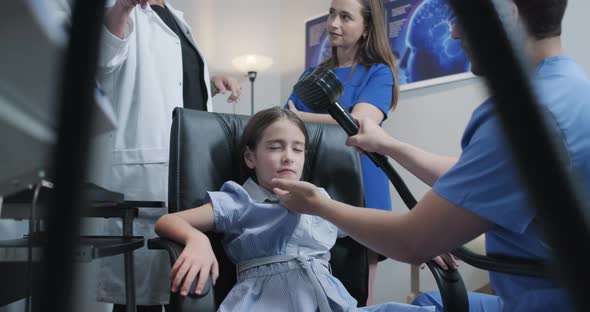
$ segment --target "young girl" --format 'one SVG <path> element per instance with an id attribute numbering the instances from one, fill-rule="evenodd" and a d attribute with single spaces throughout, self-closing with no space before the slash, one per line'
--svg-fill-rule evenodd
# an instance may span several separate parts
<path id="1" fill-rule="evenodd" d="M 200 293 L 208 276 L 215 282 L 218 275 L 218 265 L 209 241 L 203 232 L 212 230 L 224 234 L 224 247 L 228 256 L 238 267 L 238 281 L 221 305 L 219 311 L 341 311 L 357 310 L 357 302 L 329 271 L 329 251 L 337 239 L 338 231 L 334 225 L 318 217 L 291 213 L 281 205 L 272 191 L 272 178 L 299 180 L 303 171 L 308 137 L 304 124 L 293 112 L 279 108 L 271 108 L 255 114 L 246 126 L 242 136 L 242 147 L 244 163 L 251 172 L 251 177 L 242 186 L 232 181 L 225 183 L 219 192 L 209 192 L 210 202 L 199 207 L 161 217 L 156 224 L 156 233 L 184 244 L 185 248 L 171 269 L 172 291 L 179 291 L 185 296 L 193 280 L 198 276 L 196 293 Z M 363 311 L 433 311 L 429 309 L 402 304 L 390 303 L 364 308 Z"/>
<path id="2" fill-rule="evenodd" d="M 339 101 L 357 120 L 369 118 L 380 124 L 387 118 L 388 112 L 395 107 L 399 93 L 396 74 L 397 70 L 394 57 L 389 45 L 382 0 L 332 0 L 329 11 L 327 30 L 332 51 L 332 56 L 320 65 L 332 70 L 344 85 L 344 92 Z M 391 211 L 391 200 L 388 177 L 364 154 L 361 159 L 365 197 L 365 207 Z M 290 109 L 305 121 L 325 123 L 337 123 L 330 115 L 315 113 L 309 108 L 293 93 L 285 107 Z M 369 252 L 369 295 L 367 304 L 371 304 L 374 280 L 378 258 L 376 253 Z M 307 73 L 316 68 L 310 68 L 303 73 Z"/>

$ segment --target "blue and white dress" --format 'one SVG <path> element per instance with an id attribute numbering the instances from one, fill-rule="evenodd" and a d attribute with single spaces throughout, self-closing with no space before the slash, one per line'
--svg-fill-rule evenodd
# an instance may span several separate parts
<path id="1" fill-rule="evenodd" d="M 238 281 L 221 305 L 219 311 L 347 311 L 434 311 L 434 308 L 413 306 L 399 303 L 390 303 L 361 308 L 357 308 L 357 302 L 347 291 L 341 282 L 330 273 L 329 259 L 330 255 L 329 251 L 334 244 L 339 234 L 337 227 L 320 217 L 293 213 L 279 204 L 276 196 L 249 179 L 242 186 L 232 181 L 225 183 L 219 192 L 208 192 L 214 209 L 215 231 L 224 234 L 223 244 L 226 252 L 231 261 L 238 265 Z"/>

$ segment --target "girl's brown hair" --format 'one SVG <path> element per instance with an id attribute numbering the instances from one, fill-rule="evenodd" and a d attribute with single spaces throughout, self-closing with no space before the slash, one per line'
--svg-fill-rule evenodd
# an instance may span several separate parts
<path id="1" fill-rule="evenodd" d="M 289 110 L 287 110 L 277 106 L 259 111 L 254 115 L 252 116 L 245 127 L 241 138 L 240 149 L 242 157 L 242 162 L 247 172 L 253 173 L 244 163 L 243 156 L 247 149 L 255 150 L 263 134 L 264 130 L 277 121 L 283 119 L 289 120 L 295 124 L 303 134 L 305 138 L 305 148 L 307 151 L 308 139 L 308 133 L 304 123 L 296 114 Z"/>

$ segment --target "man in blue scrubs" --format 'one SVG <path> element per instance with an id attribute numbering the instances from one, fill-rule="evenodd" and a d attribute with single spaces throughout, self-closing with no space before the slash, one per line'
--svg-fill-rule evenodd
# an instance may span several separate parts
<path id="1" fill-rule="evenodd" d="M 425 195 L 411 212 L 401 215 L 379 211 L 362 210 L 321 197 L 306 182 L 290 182 L 278 179 L 274 181 L 277 193 L 286 207 L 297 212 L 318 215 L 330 221 L 354 238 L 382 254 L 401 261 L 419 263 L 455 248 L 485 232 L 487 253 L 522 258 L 546 260 L 551 257 L 551 249 L 544 241 L 509 150 L 506 146 L 497 116 L 493 109 L 493 96 L 475 110 L 462 139 L 462 153 L 459 159 L 433 154 L 395 139 L 369 120 L 362 120 L 359 134 L 349 139 L 348 143 L 369 152 L 376 152 L 390 156 L 433 189 Z M 571 172 L 580 176 L 583 190 L 590 189 L 590 82 L 579 66 L 570 58 L 564 55 L 561 45 L 561 23 L 568 0 L 505 0 L 508 9 L 503 11 L 514 24 L 522 22 L 528 30 L 525 40 L 531 56 L 536 65 L 532 82 L 549 120 L 566 149 Z M 572 311 L 573 307 L 567 293 L 551 280 L 490 272 L 491 284 L 497 295 L 470 294 L 470 311 Z M 427 293 L 416 299 L 415 304 L 436 306 L 442 310 L 440 296 L 436 293 Z M 472 61 L 472 71 L 478 75 L 484 75 L 470 53 L 469 44 L 463 40 L 461 44 Z M 454 24 L 452 32 L 455 39 L 461 40 L 461 28 Z M 588 208 L 590 203 L 585 197 Z"/>

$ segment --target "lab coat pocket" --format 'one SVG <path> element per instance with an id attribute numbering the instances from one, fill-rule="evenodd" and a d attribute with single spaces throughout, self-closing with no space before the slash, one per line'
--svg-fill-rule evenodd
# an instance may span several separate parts
<path id="1" fill-rule="evenodd" d="M 132 150 L 119 150 L 113 152 L 112 180 L 113 190 L 123 192 L 126 200 L 157 201 L 167 201 L 168 177 L 168 151 L 163 149 L 134 149 Z"/>
<path id="2" fill-rule="evenodd" d="M 113 151 L 113 165 L 124 165 L 139 164 L 162 163 L 167 163 L 168 161 L 169 153 L 168 149 L 158 148 L 139 148 L 135 149 L 121 149 Z"/>

